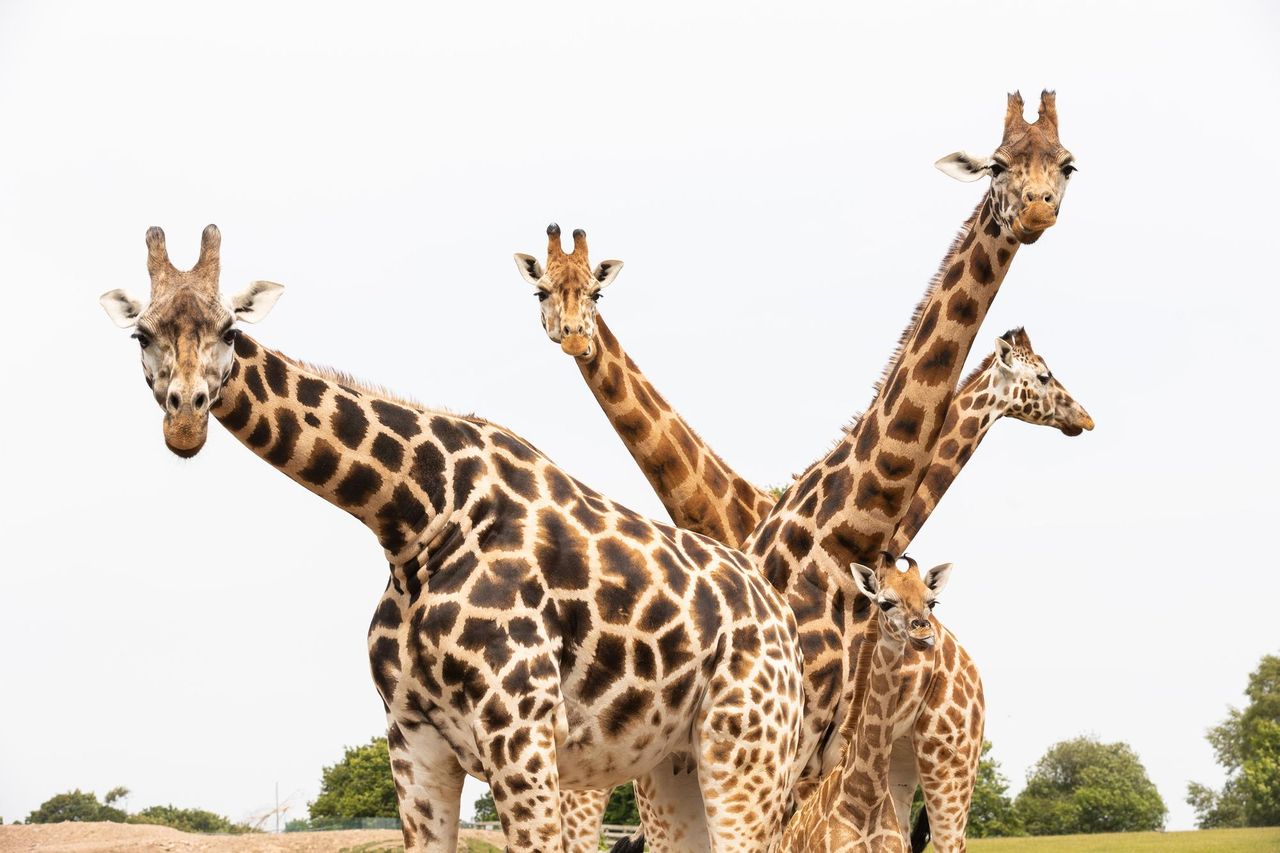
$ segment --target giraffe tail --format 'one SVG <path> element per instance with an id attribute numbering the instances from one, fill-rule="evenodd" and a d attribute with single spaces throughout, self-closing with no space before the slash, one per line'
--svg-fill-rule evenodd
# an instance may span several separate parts
<path id="1" fill-rule="evenodd" d="M 634 835 L 618 840 L 610 849 L 609 853 L 643 853 L 645 845 L 645 839 L 642 831 L 637 831 Z"/>
<path id="2" fill-rule="evenodd" d="M 930 830 L 927 809 L 922 808 L 917 818 L 911 834 L 911 849 L 912 853 L 922 853 L 928 844 L 930 839 Z"/>

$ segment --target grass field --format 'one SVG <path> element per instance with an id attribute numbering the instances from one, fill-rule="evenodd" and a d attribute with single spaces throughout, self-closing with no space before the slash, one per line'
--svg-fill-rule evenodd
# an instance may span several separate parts
<path id="1" fill-rule="evenodd" d="M 1280 853 L 1280 827 L 1273 828 L 1195 831 L 1159 833 L 1155 832 L 998 839 L 971 839 L 967 848 L 974 853 L 1148 853 L 1261 853 Z"/>

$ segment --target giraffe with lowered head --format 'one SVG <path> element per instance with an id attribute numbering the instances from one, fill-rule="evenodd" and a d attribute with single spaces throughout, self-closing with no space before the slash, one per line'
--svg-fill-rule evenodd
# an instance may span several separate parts
<path id="1" fill-rule="evenodd" d="M 164 441 L 178 456 L 193 457 L 205 443 L 209 413 L 266 463 L 372 529 L 391 567 L 368 633 L 372 676 L 387 713 L 389 747 L 407 849 L 454 853 L 463 776 L 489 780 L 510 851 L 561 851 L 560 790 L 607 787 L 674 759 L 696 775 L 702 843 L 717 851 L 772 851 L 780 840 L 784 810 L 796 775 L 801 706 L 801 669 L 794 616 L 744 555 L 703 537 L 646 520 L 574 480 L 516 434 L 484 420 L 439 412 L 267 348 L 240 331 L 235 323 L 261 321 L 283 288 L 260 281 L 226 300 L 219 291 L 220 233 L 207 227 L 196 267 L 184 272 L 172 266 L 161 229 L 146 233 L 152 296 L 147 304 L 115 289 L 100 299 L 110 317 L 138 340 L 145 379 L 164 412 Z"/>
<path id="2" fill-rule="evenodd" d="M 1045 91 L 1036 123 L 1025 122 L 1021 96 L 1010 95 L 1001 146 L 988 158 L 957 153 L 938 161 L 939 169 L 965 181 L 990 176 L 990 187 L 952 246 L 890 365 L 870 410 L 826 456 L 802 475 L 745 543 L 776 586 L 785 591 L 801 625 L 806 657 L 806 724 L 804 752 L 810 764 L 800 789 L 802 798 L 839 756 L 840 741 L 831 728 L 846 705 L 867 611 L 866 599 L 847 591 L 847 565 L 878 551 L 894 532 L 930 463 L 964 358 L 1018 247 L 1036 241 L 1056 220 L 1066 182 L 1074 168 L 1071 155 L 1059 142 L 1056 98 Z M 919 773 L 932 813 L 947 813 L 935 831 L 939 849 L 962 849 L 964 820 L 981 738 L 980 706 L 968 706 L 968 713 L 920 717 L 914 737 L 915 752 L 895 759 L 895 792 L 912 788 Z M 981 701 L 976 671 L 958 646 L 946 653 L 953 666 L 934 675 L 936 708 L 947 695 L 955 703 Z M 519 257 L 530 277 L 538 269 Z M 943 743 L 938 750 L 924 745 L 931 738 Z M 549 274 L 534 281 L 541 291 Z M 627 429 L 618 430 L 630 447 Z M 618 406 L 619 415 L 635 409 Z"/>
<path id="3" fill-rule="evenodd" d="M 921 651 L 933 647 L 939 628 L 930 615 L 951 572 L 951 564 L 938 565 L 922 576 L 914 561 L 904 557 L 907 566 L 900 570 L 889 560 L 880 572 L 857 563 L 851 567 L 860 593 L 877 608 L 865 642 L 873 645 L 868 664 L 860 668 L 853 702 L 843 724 L 844 751 L 840 763 L 829 771 L 814 792 L 788 822 L 782 846 L 784 853 L 906 853 L 911 850 L 888 788 L 893 745 L 900 732 L 909 730 L 917 708 L 901 700 L 912 693 L 911 678 L 927 677 L 927 673 L 904 672 L 903 662 L 908 644 Z"/>

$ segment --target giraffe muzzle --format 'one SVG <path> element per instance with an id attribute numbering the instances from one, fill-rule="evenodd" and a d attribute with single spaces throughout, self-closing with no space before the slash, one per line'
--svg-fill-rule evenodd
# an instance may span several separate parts
<path id="1" fill-rule="evenodd" d="M 563 352 L 573 357 L 580 357 L 586 355 L 590 348 L 590 341 L 584 334 L 570 334 L 564 336 L 561 340 L 561 348 Z"/>
<path id="2" fill-rule="evenodd" d="M 189 458 L 197 454 L 202 448 L 207 438 L 207 415 L 203 413 L 197 414 L 193 409 L 187 408 L 176 413 L 166 414 L 163 424 L 164 441 L 169 450 L 179 457 Z"/>
<path id="3" fill-rule="evenodd" d="M 1052 205 L 1043 201 L 1035 201 L 1026 205 L 1014 220 L 1012 224 L 1012 229 L 1016 238 L 1023 244 L 1030 244 L 1036 242 L 1044 231 L 1056 224 L 1057 209 Z"/>

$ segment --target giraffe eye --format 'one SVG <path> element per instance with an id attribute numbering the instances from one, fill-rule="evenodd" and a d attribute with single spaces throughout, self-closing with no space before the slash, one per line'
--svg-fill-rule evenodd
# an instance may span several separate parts
<path id="1" fill-rule="evenodd" d="M 229 328 L 222 334 L 221 338 L 224 343 L 228 345 L 232 345 L 239 333 L 235 328 Z"/>
<path id="2" fill-rule="evenodd" d="M 1008 167 L 998 162 L 992 162 L 989 167 L 990 176 L 994 179 L 998 177 L 1006 171 Z"/>
<path id="3" fill-rule="evenodd" d="M 597 291 L 592 293 L 590 297 L 593 302 L 598 302 L 603 296 L 602 292 Z"/>
<path id="4" fill-rule="evenodd" d="M 895 607 L 896 603 L 892 601 L 887 600 L 883 600 L 879 602 L 879 606 L 882 611 L 887 612 L 891 610 Z"/>
<path id="5" fill-rule="evenodd" d="M 1060 169 L 1065 178 L 1069 179 L 1074 172 L 1078 171 L 1077 167 L 1070 163 L 1065 165 Z"/>
<path id="6" fill-rule="evenodd" d="M 936 600 L 934 601 L 929 601 L 927 604 L 928 609 L 931 611 L 933 610 L 937 603 Z"/>
<path id="7" fill-rule="evenodd" d="M 549 298 L 550 294 L 544 290 L 538 290 L 535 294 L 538 300 L 542 302 Z"/>
<path id="8" fill-rule="evenodd" d="M 1048 385 L 1051 379 L 1051 374 L 1047 373 L 1042 374 L 1038 374 L 1037 378 L 1042 385 Z"/>
<path id="9" fill-rule="evenodd" d="M 145 333 L 139 332 L 135 332 L 131 337 L 138 341 L 141 349 L 146 349 L 150 343 L 150 338 Z"/>

